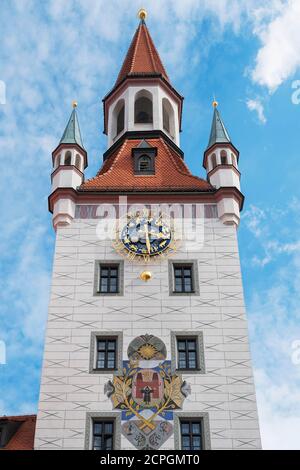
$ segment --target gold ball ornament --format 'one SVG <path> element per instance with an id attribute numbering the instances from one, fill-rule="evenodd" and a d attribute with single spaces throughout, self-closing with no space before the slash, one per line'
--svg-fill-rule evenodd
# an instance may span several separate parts
<path id="1" fill-rule="evenodd" d="M 147 15 L 147 11 L 143 8 L 141 8 L 138 12 L 138 16 L 140 20 L 144 21 L 146 19 Z"/>
<path id="2" fill-rule="evenodd" d="M 72 103 L 72 107 L 75 108 L 79 105 L 78 104 L 77 101 L 73 100 Z"/>
<path id="3" fill-rule="evenodd" d="M 212 105 L 215 109 L 218 105 L 218 103 L 215 99 L 212 104 Z"/>
<path id="4" fill-rule="evenodd" d="M 149 271 L 143 271 L 140 275 L 140 279 L 144 281 L 145 282 L 149 281 L 152 277 L 152 273 Z"/>

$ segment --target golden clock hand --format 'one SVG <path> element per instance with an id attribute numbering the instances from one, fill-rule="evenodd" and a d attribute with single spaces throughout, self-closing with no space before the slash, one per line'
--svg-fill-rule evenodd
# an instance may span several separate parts
<path id="1" fill-rule="evenodd" d="M 149 238 L 148 223 L 149 222 L 147 222 L 144 227 L 145 227 L 146 244 L 149 255 L 151 252 L 151 247 Z"/>

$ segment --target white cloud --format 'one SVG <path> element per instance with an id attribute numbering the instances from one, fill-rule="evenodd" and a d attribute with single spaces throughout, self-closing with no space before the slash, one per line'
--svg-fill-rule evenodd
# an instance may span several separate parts
<path id="1" fill-rule="evenodd" d="M 276 17 L 266 21 L 266 11 L 259 20 L 253 31 L 259 35 L 262 45 L 257 54 L 254 68 L 252 72 L 252 77 L 253 81 L 268 88 L 273 93 L 285 80 L 294 74 L 300 65 L 300 4 L 299 0 L 289 0 L 276 3 L 278 8 L 274 9 Z"/>
<path id="2" fill-rule="evenodd" d="M 266 122 L 266 118 L 264 112 L 264 108 L 260 100 L 258 99 L 248 99 L 246 102 L 247 106 L 250 111 L 255 111 L 259 120 L 262 124 L 265 124 Z"/>

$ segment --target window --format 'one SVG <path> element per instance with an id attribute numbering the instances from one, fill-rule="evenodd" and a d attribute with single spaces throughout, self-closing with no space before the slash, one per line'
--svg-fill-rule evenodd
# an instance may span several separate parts
<path id="1" fill-rule="evenodd" d="M 117 359 L 116 355 L 117 351 L 117 338 L 101 337 L 97 337 L 97 348 L 96 365 L 96 369 L 107 369 L 112 370 L 116 369 L 116 365 Z"/>
<path id="2" fill-rule="evenodd" d="M 163 129 L 169 134 L 172 139 L 174 139 L 175 133 L 175 124 L 174 111 L 173 107 L 170 102 L 167 98 L 163 98 L 162 103 L 163 124 Z"/>
<path id="3" fill-rule="evenodd" d="M 153 121 L 153 112 L 152 97 L 151 93 L 145 90 L 141 90 L 137 95 L 135 102 L 134 117 L 135 115 L 135 123 L 152 123 Z"/>
<path id="4" fill-rule="evenodd" d="M 232 152 L 231 156 L 232 160 L 232 165 L 237 168 L 237 161 L 236 157 Z"/>
<path id="5" fill-rule="evenodd" d="M 177 337 L 177 342 L 178 370 L 197 370 L 198 366 L 197 361 L 197 339 L 192 337 Z"/>
<path id="6" fill-rule="evenodd" d="M 111 293 L 115 294 L 119 292 L 119 266 L 117 265 L 108 265 L 102 264 L 104 265 L 100 265 L 100 279 L 99 292 L 103 294 L 111 294 Z"/>
<path id="7" fill-rule="evenodd" d="M 92 450 L 113 450 L 114 432 L 114 420 L 109 421 L 107 420 L 102 421 L 94 420 L 93 423 L 93 441 Z"/>
<path id="8" fill-rule="evenodd" d="M 175 293 L 189 293 L 194 292 L 193 283 L 193 269 L 192 265 L 174 265 L 174 289 Z"/>
<path id="9" fill-rule="evenodd" d="M 217 165 L 216 155 L 214 152 L 211 157 L 211 161 L 212 169 L 214 169 Z"/>
<path id="10" fill-rule="evenodd" d="M 203 450 L 202 435 L 202 420 L 191 420 L 182 419 L 180 422 L 181 446 L 182 450 Z"/>
<path id="11" fill-rule="evenodd" d="M 224 165 L 228 164 L 227 158 L 227 154 L 226 151 L 222 150 L 221 153 L 221 164 Z"/>
<path id="12" fill-rule="evenodd" d="M 65 160 L 64 164 L 67 165 L 71 165 L 71 161 L 72 155 L 70 151 L 67 151 L 65 154 Z"/>
<path id="13" fill-rule="evenodd" d="M 170 130 L 170 120 L 168 112 L 165 105 L 163 105 L 163 129 L 167 131 L 169 134 Z"/>
<path id="14" fill-rule="evenodd" d="M 78 168 L 81 172 L 81 156 L 78 154 L 76 154 L 75 163 L 76 168 Z"/>
<path id="15" fill-rule="evenodd" d="M 148 155 L 144 155 L 140 157 L 138 161 L 138 171 L 142 173 L 148 173 L 150 170 L 151 172 L 151 157 L 147 156 Z"/>
<path id="16" fill-rule="evenodd" d="M 125 106 L 123 105 L 119 111 L 117 115 L 117 128 L 116 135 L 117 135 L 124 130 L 124 126 L 125 110 Z"/>

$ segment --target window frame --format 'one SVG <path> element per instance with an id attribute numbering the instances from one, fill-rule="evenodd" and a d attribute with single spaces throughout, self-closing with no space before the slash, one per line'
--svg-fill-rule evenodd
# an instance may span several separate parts
<path id="1" fill-rule="evenodd" d="M 177 335 L 179 336 L 176 336 L 177 358 L 177 370 L 180 371 L 195 371 L 199 370 L 199 363 L 198 340 L 197 336 L 187 335 L 181 336 Z M 180 353 L 179 344 L 180 341 L 185 343 L 185 347 L 184 351 L 185 355 L 185 367 L 181 367 L 180 364 L 180 359 L 179 357 Z M 195 367 L 190 367 L 190 363 L 189 354 L 191 352 L 195 353 Z M 189 350 L 188 340 L 189 341 L 194 341 L 195 343 L 195 349 L 191 350 Z"/>
<path id="2" fill-rule="evenodd" d="M 209 419 L 209 412 L 183 412 L 177 411 L 179 412 L 174 413 L 174 445 L 175 449 L 179 450 L 183 450 L 182 447 L 181 422 L 187 421 L 191 421 L 197 422 L 201 421 L 202 435 L 202 450 L 210 450 L 211 448 L 210 426 Z"/>
<path id="3" fill-rule="evenodd" d="M 179 260 L 169 260 L 168 268 L 169 270 L 169 296 L 199 296 L 200 292 L 199 287 L 198 261 L 199 260 L 195 259 L 183 260 L 177 259 Z M 180 292 L 175 290 L 175 266 L 187 266 L 192 268 L 191 273 L 192 271 L 192 291 L 188 292 Z"/>
<path id="4" fill-rule="evenodd" d="M 112 411 L 112 412 L 86 412 L 85 437 L 84 446 L 85 450 L 93 450 L 93 425 L 94 421 L 114 421 L 113 450 L 121 450 L 121 414 L 118 410 L 117 412 Z"/>
<path id="5" fill-rule="evenodd" d="M 194 280 L 193 265 L 189 263 L 181 264 L 174 262 L 173 265 L 173 289 L 174 293 L 179 294 L 191 294 L 195 292 L 194 289 Z M 185 278 L 186 278 L 190 279 L 191 289 L 192 290 L 185 290 Z M 180 279 L 181 281 L 181 289 L 183 290 L 176 290 L 176 279 Z M 190 270 L 190 276 L 185 276 L 184 271 L 186 270 Z M 180 270 L 182 275 L 178 276 L 176 274 L 176 270 Z"/>
<path id="6" fill-rule="evenodd" d="M 112 371 L 117 370 L 118 362 L 118 337 L 116 336 L 97 336 L 96 339 L 96 350 L 95 361 L 96 361 L 94 370 L 97 371 Z M 113 351 L 114 353 L 114 367 L 108 367 L 108 354 Z M 99 352 L 103 352 L 105 353 L 104 358 L 104 362 L 105 366 L 103 367 L 98 367 L 99 356 Z M 105 342 L 105 346 L 104 350 L 99 350 L 98 342 L 102 342 L 100 341 Z M 108 349 L 108 343 L 113 341 L 115 342 L 115 346 L 113 350 Z"/>
<path id="7" fill-rule="evenodd" d="M 204 336 L 202 331 L 190 331 L 171 331 L 171 367 L 172 373 L 190 374 L 206 374 L 205 361 Z M 196 339 L 196 364 L 197 368 L 189 369 L 183 369 L 179 368 L 179 360 L 177 340 L 181 338 L 192 339 Z"/>
<path id="8" fill-rule="evenodd" d="M 124 260 L 95 260 L 94 274 L 94 278 L 93 295 L 96 296 L 110 297 L 111 296 L 124 296 Z M 116 267 L 118 268 L 117 285 L 117 292 L 100 292 L 101 274 L 101 265 L 104 269 L 107 265 L 108 268 Z"/>
<path id="9" fill-rule="evenodd" d="M 89 367 L 89 374 L 106 374 L 109 372 L 110 374 L 117 375 L 122 373 L 122 365 L 123 343 L 123 333 L 120 331 L 91 331 L 90 344 Z M 98 340 L 101 339 L 106 340 L 112 339 L 116 339 L 115 358 L 115 369 L 99 368 L 97 367 L 98 363 Z"/>
<path id="10" fill-rule="evenodd" d="M 109 451 L 114 450 L 115 432 L 115 419 L 113 418 L 111 419 L 107 418 L 105 419 L 96 418 L 92 419 L 92 450 L 101 451 Z M 111 424 L 112 426 L 112 433 L 105 434 L 105 432 L 101 432 L 101 434 L 99 434 L 95 435 L 95 425 L 97 424 L 101 424 L 101 426 L 105 428 L 105 424 Z M 110 436 L 112 439 L 112 445 L 111 449 L 103 448 L 102 445 L 105 441 L 105 436 Z M 101 448 L 99 449 L 95 449 L 95 437 L 100 437 L 101 439 Z"/>
<path id="11" fill-rule="evenodd" d="M 110 294 L 110 295 L 119 293 L 119 264 L 113 264 L 103 263 L 105 264 L 100 263 L 99 266 L 99 279 L 98 292 L 103 295 Z M 100 290 L 102 289 L 102 280 L 105 280 L 103 279 L 107 279 L 107 291 Z M 116 279 L 116 290 L 111 290 L 112 283 L 112 279 Z M 116 275 L 112 275 L 110 270 L 116 270 Z M 108 271 L 107 275 L 102 274 L 103 269 Z"/>

